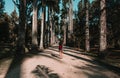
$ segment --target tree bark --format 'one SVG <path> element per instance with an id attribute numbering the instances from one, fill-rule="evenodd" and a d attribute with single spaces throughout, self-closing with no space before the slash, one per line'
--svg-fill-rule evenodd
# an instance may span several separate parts
<path id="1" fill-rule="evenodd" d="M 64 43 L 62 44 L 66 45 L 66 30 L 67 32 L 66 25 L 66 18 L 64 21 Z"/>
<path id="2" fill-rule="evenodd" d="M 53 30 L 52 17 L 52 13 L 53 11 L 51 7 L 50 14 L 50 31 L 51 35 L 50 38 L 50 46 L 52 46 L 53 42 Z"/>
<path id="3" fill-rule="evenodd" d="M 100 8 L 101 12 L 100 21 L 100 51 L 102 52 L 106 50 L 107 48 L 106 34 L 106 30 L 107 32 L 106 27 L 106 8 L 105 10 L 106 5 L 105 1 L 107 0 L 100 0 Z"/>
<path id="4" fill-rule="evenodd" d="M 18 33 L 18 40 L 17 43 L 18 41 L 17 46 L 17 53 L 20 54 L 24 54 L 25 52 L 25 34 L 26 20 L 26 0 L 20 0 L 20 4 L 19 11 L 20 14 L 18 15 L 20 15 L 19 20 L 20 18 L 19 22 Z"/>
<path id="5" fill-rule="evenodd" d="M 33 14 L 32 27 L 32 46 L 33 50 L 35 47 L 36 49 L 38 45 L 37 38 L 37 0 L 34 0 L 33 5 Z"/>
<path id="6" fill-rule="evenodd" d="M 46 5 L 44 8 L 44 31 L 43 29 L 44 33 L 42 34 L 44 34 L 43 38 L 44 36 L 43 41 L 44 43 L 43 44 L 44 48 L 48 47 L 46 46 L 47 36 L 46 32 L 47 28 L 46 19 Z"/>
<path id="7" fill-rule="evenodd" d="M 41 31 L 40 44 L 39 49 L 42 50 L 44 49 L 43 44 L 43 36 L 44 24 L 44 18 L 45 20 L 44 15 L 44 8 L 42 8 L 42 13 L 41 26 Z"/>
<path id="8" fill-rule="evenodd" d="M 51 36 L 50 31 L 50 18 L 49 20 L 50 16 L 50 6 L 48 6 L 48 46 L 50 46 L 50 34 Z"/>
<path id="9" fill-rule="evenodd" d="M 69 28 L 68 26 L 69 36 L 68 34 L 69 38 L 73 32 L 73 4 L 72 0 L 69 0 L 69 8 L 70 6 L 69 11 Z"/>
<path id="10" fill-rule="evenodd" d="M 85 32 L 87 33 L 85 33 L 86 37 L 85 42 L 86 46 L 85 44 L 86 48 L 86 51 L 89 52 L 90 50 L 90 46 L 89 41 L 90 43 L 89 34 L 89 8 L 88 10 L 89 5 L 88 0 L 85 0 L 85 4 L 86 14 L 86 28 Z"/>

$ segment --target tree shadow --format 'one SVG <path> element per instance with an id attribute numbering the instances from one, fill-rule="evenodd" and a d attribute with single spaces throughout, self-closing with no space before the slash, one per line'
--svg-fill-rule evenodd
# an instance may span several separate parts
<path id="1" fill-rule="evenodd" d="M 25 58 L 29 58 L 27 59 L 32 58 L 34 58 L 34 56 L 42 57 L 46 57 L 50 59 L 56 60 L 57 62 L 64 63 L 63 60 L 62 62 L 56 53 L 54 57 L 53 55 L 55 54 L 52 54 L 49 52 L 50 53 L 46 52 L 40 52 L 39 54 L 25 53 L 27 54 L 23 55 L 16 56 L 13 58 L 12 63 L 11 63 L 9 68 L 5 76 L 5 78 L 21 78 L 21 65 Z M 53 74 L 49 74 L 50 78 L 59 78 L 58 75 L 57 77 L 55 73 L 51 73 Z"/>
<path id="2" fill-rule="evenodd" d="M 57 58 L 61 59 L 59 54 L 51 53 L 52 56 Z"/>
<path id="3" fill-rule="evenodd" d="M 6 74 L 5 78 L 20 78 L 21 68 L 21 64 L 24 57 L 23 55 L 19 56 L 16 56 L 14 57 L 12 62 Z"/>
<path id="4" fill-rule="evenodd" d="M 103 67 L 98 65 L 94 65 L 86 64 L 87 65 L 80 67 L 82 66 L 73 66 L 78 69 L 85 70 L 97 73 L 108 70 Z"/>
<path id="5" fill-rule="evenodd" d="M 109 78 L 109 77 L 103 74 L 95 73 L 93 74 L 86 72 L 83 73 L 89 77 L 86 78 Z M 115 78 L 116 78 L 116 77 L 115 76 Z"/>
<path id="6" fill-rule="evenodd" d="M 93 64 L 97 64 L 97 61 L 93 59 L 91 60 L 84 58 L 81 57 L 76 55 L 64 52 L 64 54 L 71 56 L 75 58 L 83 60 L 89 62 Z"/>
<path id="7" fill-rule="evenodd" d="M 88 56 L 97 57 L 97 53 L 89 53 L 82 50 L 76 50 L 72 49 L 69 47 L 64 46 L 63 51 L 66 51 L 78 54 L 87 55 Z M 54 47 L 50 47 L 49 49 L 54 51 L 59 52 L 57 49 L 59 48 L 57 47 L 58 48 Z"/>
<path id="8" fill-rule="evenodd" d="M 109 78 L 106 74 L 102 73 L 108 71 L 107 69 L 104 69 L 104 67 L 98 65 L 94 65 L 86 64 L 86 65 L 81 67 L 77 66 L 73 66 L 76 68 L 82 70 L 85 75 L 89 77 L 87 78 Z M 115 76 L 114 78 L 116 78 Z"/>
<path id="9" fill-rule="evenodd" d="M 52 50 L 58 52 L 59 52 L 58 47 L 57 48 L 53 48 L 52 46 L 52 48 L 50 47 L 47 49 Z"/>
<path id="10" fill-rule="evenodd" d="M 53 48 L 58 48 L 58 46 L 50 46 Z"/>
<path id="11" fill-rule="evenodd" d="M 71 53 L 66 52 L 62 52 L 65 54 L 73 57 L 79 59 L 89 62 L 93 64 L 98 64 L 99 62 L 98 63 L 95 59 L 89 60 L 91 59 L 88 59 L 78 56 L 78 54 L 74 53 L 76 54 L 70 54 L 74 52 L 72 51 L 71 51 Z M 48 48 L 51 50 L 59 52 L 59 51 L 53 48 Z M 70 52 L 70 50 L 65 50 L 68 51 Z"/>
<path id="12" fill-rule="evenodd" d="M 65 50 L 64 51 L 66 51 L 66 52 L 64 52 L 64 54 L 74 57 L 74 58 L 80 59 L 89 62 L 89 63 L 95 64 L 95 65 L 99 65 L 109 70 L 112 71 L 118 74 L 118 75 L 120 75 L 119 72 L 120 72 L 120 68 L 119 67 L 116 67 L 109 64 L 108 64 L 101 61 L 100 60 L 99 58 L 88 59 L 78 56 L 78 54 L 87 55 L 87 56 L 91 56 L 92 55 L 86 52 L 79 52 L 78 51 L 77 52 L 71 49 L 70 47 L 65 47 Z M 58 50 L 56 50 L 55 48 L 50 48 L 50 50 L 58 51 Z M 74 53 L 74 54 L 71 54 L 71 53 Z M 94 54 L 93 57 L 95 57 Z M 69 51 L 67 52 L 67 51 Z M 69 53 L 70 52 L 70 53 Z M 97 57 L 97 56 L 96 57 Z"/>
<path id="13" fill-rule="evenodd" d="M 44 57 L 55 60 L 61 63 L 64 63 L 61 59 L 59 55 L 59 54 L 54 53 L 51 51 L 43 51 L 45 52 L 40 52 L 36 54 L 37 53 L 33 54 L 35 53 L 28 53 L 23 57 L 28 58 L 33 58 L 35 56 L 40 57 Z"/>
<path id="14" fill-rule="evenodd" d="M 64 51 L 72 52 L 73 53 L 85 55 L 95 57 L 97 57 L 98 52 L 85 52 L 85 51 L 81 49 L 82 50 L 75 50 L 75 49 L 71 47 L 66 47 L 66 45 Z"/>
<path id="15" fill-rule="evenodd" d="M 87 59 L 73 54 L 67 53 L 63 53 L 65 54 L 73 57 L 79 59 L 86 61 L 92 64 L 99 65 L 97 66 L 102 66 L 102 67 L 107 69 L 119 75 L 120 75 L 120 74 L 119 71 L 120 73 L 120 68 L 116 67 L 106 63 L 99 61 L 99 59 L 95 58 L 91 59 Z M 92 68 L 93 68 L 93 67 L 92 66 Z"/>

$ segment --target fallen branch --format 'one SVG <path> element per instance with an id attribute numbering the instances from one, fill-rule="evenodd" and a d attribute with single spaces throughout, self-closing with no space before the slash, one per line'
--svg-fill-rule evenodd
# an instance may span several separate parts
<path id="1" fill-rule="evenodd" d="M 38 66 L 36 67 L 41 74 L 46 78 L 49 78 L 49 76 L 45 73 L 46 72 L 42 70 L 40 65 L 36 65 Z"/>

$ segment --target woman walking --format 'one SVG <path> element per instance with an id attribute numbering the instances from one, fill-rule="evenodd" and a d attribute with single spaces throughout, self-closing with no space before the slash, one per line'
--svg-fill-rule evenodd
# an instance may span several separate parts
<path id="1" fill-rule="evenodd" d="M 59 48 L 60 58 L 63 58 L 63 41 L 61 39 L 59 42 Z"/>

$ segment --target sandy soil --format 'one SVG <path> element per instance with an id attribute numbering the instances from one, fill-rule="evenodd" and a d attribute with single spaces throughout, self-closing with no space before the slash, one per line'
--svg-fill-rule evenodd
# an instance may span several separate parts
<path id="1" fill-rule="evenodd" d="M 12 59 L 10 58 L 6 58 L 8 59 L 4 59 L 0 60 L 0 78 L 4 78 L 8 70 L 8 68 L 9 68 L 12 61 Z"/>
<path id="2" fill-rule="evenodd" d="M 48 68 L 49 72 L 48 74 L 50 78 L 120 78 L 120 76 L 106 68 L 107 67 L 102 66 L 97 62 L 93 59 L 85 55 L 83 55 L 78 51 L 73 50 L 64 47 L 64 52 L 63 57 L 62 59 L 58 57 L 59 53 L 57 47 L 51 47 L 48 49 L 44 50 L 44 52 L 41 52 L 37 54 L 27 54 L 22 60 L 15 62 L 12 63 L 11 65 L 12 65 L 9 69 L 9 70 L 5 75 L 4 77 L 3 74 L 0 73 L 0 78 L 43 78 L 45 77 L 41 77 L 40 73 L 37 71 L 36 66 L 39 65 L 46 66 L 44 67 Z M 1 69 L 1 67 L 0 67 L 0 71 L 5 69 Z M 54 75 L 54 77 L 52 76 L 50 75 Z M 55 54 L 57 56 L 54 56 Z M 52 55 L 53 53 L 54 55 Z"/>

